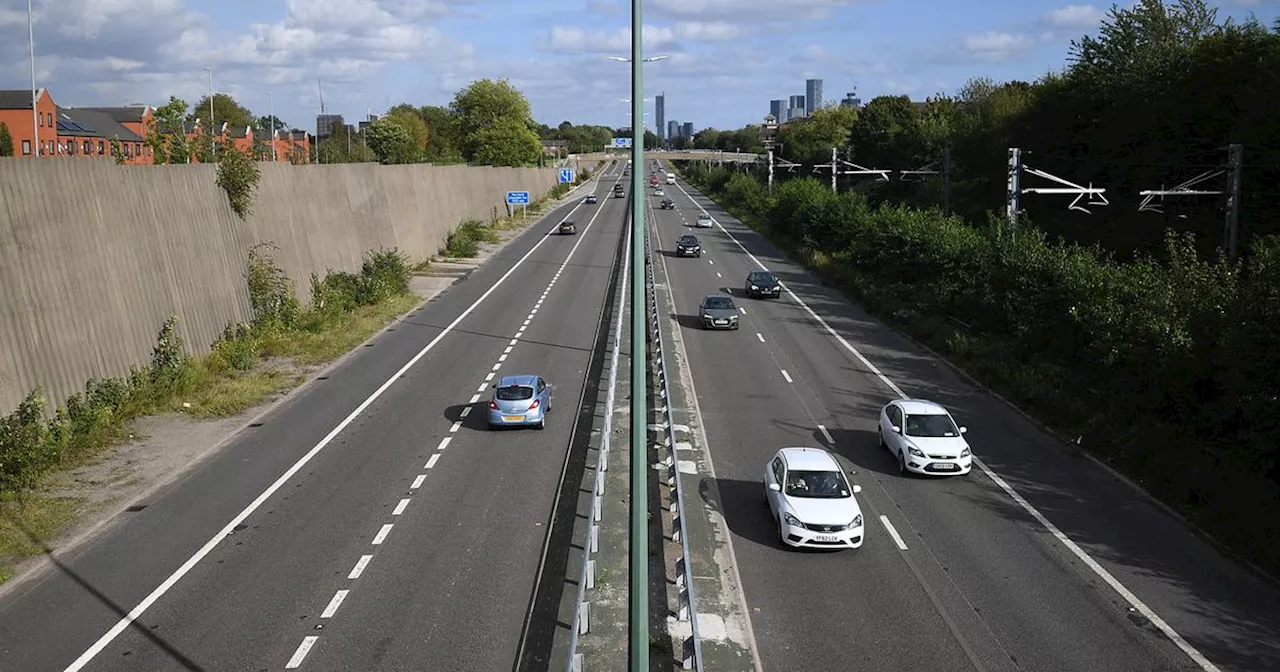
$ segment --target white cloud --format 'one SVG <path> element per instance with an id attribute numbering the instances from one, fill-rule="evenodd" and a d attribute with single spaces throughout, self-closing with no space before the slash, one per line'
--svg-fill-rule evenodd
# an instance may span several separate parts
<path id="1" fill-rule="evenodd" d="M 646 4 L 657 14 L 692 20 L 721 20 L 728 16 L 740 21 L 746 19 L 795 20 L 830 18 L 835 9 L 852 5 L 863 0 L 651 0 Z"/>
<path id="2" fill-rule="evenodd" d="M 717 42 L 728 41 L 740 38 L 743 34 L 742 28 L 735 24 L 722 21 L 713 21 L 707 22 L 693 21 L 691 22 L 676 22 L 675 27 L 675 34 L 681 39 L 700 42 Z"/>
<path id="3" fill-rule="evenodd" d="M 538 47 L 543 50 L 567 53 L 606 53 L 621 54 L 630 52 L 632 35 L 629 27 L 619 28 L 611 32 L 597 31 L 589 31 L 579 27 L 567 27 L 557 26 L 552 28 L 548 34 L 539 41 Z M 670 28 L 645 24 L 642 33 L 644 50 L 658 50 L 671 49 L 678 46 L 675 31 Z"/>
<path id="4" fill-rule="evenodd" d="M 1006 32 L 990 31 L 985 33 L 966 35 L 960 40 L 960 47 L 963 52 L 973 58 L 983 61 L 1004 61 L 1022 56 L 1034 48 L 1037 41 L 1026 35 L 1013 34 Z"/>
<path id="5" fill-rule="evenodd" d="M 1043 17 L 1044 22 L 1053 27 L 1062 29 L 1089 30 L 1097 27 L 1106 16 L 1106 11 L 1091 5 L 1070 5 L 1046 12 Z"/>

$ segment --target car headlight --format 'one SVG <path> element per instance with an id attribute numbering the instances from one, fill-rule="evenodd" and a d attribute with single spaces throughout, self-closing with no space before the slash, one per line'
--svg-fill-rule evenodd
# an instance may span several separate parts
<path id="1" fill-rule="evenodd" d="M 783 513 L 783 519 L 786 524 L 797 527 L 804 527 L 804 524 L 798 519 L 790 513 Z"/>
<path id="2" fill-rule="evenodd" d="M 849 525 L 850 528 L 855 528 L 863 526 L 863 518 L 862 514 L 858 514 Z"/>
<path id="3" fill-rule="evenodd" d="M 968 457 L 971 455 L 971 451 L 969 447 L 967 445 L 962 451 L 960 455 L 961 458 Z"/>
<path id="4" fill-rule="evenodd" d="M 924 453 L 918 449 L 914 447 L 909 446 L 908 449 L 909 454 L 917 457 L 921 457 L 921 458 L 925 457 Z"/>
<path id="5" fill-rule="evenodd" d="M 704 314 L 703 317 L 703 318 L 707 320 L 711 320 L 712 319 L 712 315 L 708 314 Z"/>
<path id="6" fill-rule="evenodd" d="M 753 284 L 749 287 L 753 290 L 758 290 L 759 288 L 758 286 Z"/>

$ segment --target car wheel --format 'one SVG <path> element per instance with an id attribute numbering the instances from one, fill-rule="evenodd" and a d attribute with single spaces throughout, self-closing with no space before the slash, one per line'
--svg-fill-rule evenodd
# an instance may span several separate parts
<path id="1" fill-rule="evenodd" d="M 545 428 L 545 417 L 541 419 L 540 420 L 535 426 L 536 429 L 540 430 L 544 430 Z"/>
<path id="2" fill-rule="evenodd" d="M 882 430 L 878 430 L 877 434 L 878 440 L 878 445 L 881 450 L 887 450 L 887 445 L 884 439 Z"/>
<path id="3" fill-rule="evenodd" d="M 898 456 L 898 464 L 900 475 L 905 476 L 909 475 L 906 464 L 905 455 L 905 451 L 899 451 Z"/>

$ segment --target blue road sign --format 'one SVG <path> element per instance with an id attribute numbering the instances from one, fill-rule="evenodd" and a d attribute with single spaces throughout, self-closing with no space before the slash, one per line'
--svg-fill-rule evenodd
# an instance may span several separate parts
<path id="1" fill-rule="evenodd" d="M 506 203 L 509 205 L 527 205 L 530 201 L 528 191 L 507 191 Z"/>
<path id="2" fill-rule="evenodd" d="M 562 168 L 559 172 L 559 183 L 571 183 L 575 181 L 575 170 L 568 168 Z"/>
<path id="3" fill-rule="evenodd" d="M 628 148 L 632 146 L 632 139 L 630 138 L 614 137 L 616 138 L 612 138 L 612 147 L 617 148 Z"/>

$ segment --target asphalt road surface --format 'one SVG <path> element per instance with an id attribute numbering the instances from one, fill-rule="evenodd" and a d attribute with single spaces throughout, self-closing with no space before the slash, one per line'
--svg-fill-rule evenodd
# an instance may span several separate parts
<path id="1" fill-rule="evenodd" d="M 157 495 L 140 512 L 123 514 L 107 532 L 61 559 L 57 570 L 9 595 L 0 606 L 0 670 L 30 672 L 66 669 L 89 651 L 84 670 L 510 670 L 516 658 L 594 344 L 599 317 L 623 229 L 626 200 L 606 197 L 616 172 L 575 192 L 579 198 L 595 187 L 600 204 L 576 207 L 577 235 L 546 235 L 575 205 L 567 205 L 514 240 L 477 270 L 312 385 L 298 391 L 189 475 Z M 546 429 L 489 431 L 484 427 L 493 376 L 535 372 L 556 386 Z M 335 429 L 430 343 L 431 348 L 336 434 Z M 324 447 L 264 499 L 263 494 L 322 442 Z M 133 623 L 108 635 L 127 612 L 146 606 Z M 235 519 L 258 498 L 260 505 L 240 522 Z M 239 522 L 228 535 L 219 533 L 231 522 Z"/>
<path id="2" fill-rule="evenodd" d="M 1140 671 L 1169 670 L 1280 670 L 1280 592 L 1213 550 L 1173 518 L 1081 456 L 1071 454 L 1009 407 L 971 386 L 920 348 L 849 303 L 681 180 L 679 186 L 663 185 L 677 211 L 655 210 L 658 264 L 665 264 L 714 466 L 720 501 L 711 502 L 727 519 L 763 668 L 770 671 L 881 670 L 940 672 L 951 670 Z M 778 448 L 796 444 L 831 448 L 855 471 L 868 535 L 862 549 L 833 552 L 783 550 L 764 501 L 762 478 L 766 462 Z M 968 430 L 976 456 L 1027 504 L 1023 505 L 984 471 L 950 479 L 902 478 L 889 454 L 877 448 L 876 426 L 879 408 L 897 395 L 886 379 L 907 395 L 943 402 Z M 739 331 L 701 331 L 694 316 L 701 298 L 712 292 L 730 292 L 744 310 Z M 759 261 L 777 274 L 794 295 L 765 300 L 743 298 L 744 279 Z M 674 258 L 674 241 L 682 233 L 696 233 L 704 246 L 703 258 Z M 688 229 L 703 207 L 719 222 L 714 229 Z M 1090 563 L 1114 578 L 1114 587 Z"/>

